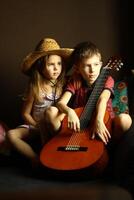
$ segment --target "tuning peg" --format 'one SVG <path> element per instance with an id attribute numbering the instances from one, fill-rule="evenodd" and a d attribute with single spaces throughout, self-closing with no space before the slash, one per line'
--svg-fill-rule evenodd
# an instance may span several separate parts
<path id="1" fill-rule="evenodd" d="M 121 68 L 116 68 L 117 71 L 121 70 L 119 69 Z"/>

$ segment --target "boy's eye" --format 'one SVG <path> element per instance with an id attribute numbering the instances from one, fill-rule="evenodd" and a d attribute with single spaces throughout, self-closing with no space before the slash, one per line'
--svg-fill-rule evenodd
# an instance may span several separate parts
<path id="1" fill-rule="evenodd" d="M 99 64 L 100 63 L 95 63 L 94 66 L 98 66 Z"/>
<path id="2" fill-rule="evenodd" d="M 99 65 L 99 63 L 93 63 L 92 67 L 93 66 L 94 67 L 98 67 Z"/>
<path id="3" fill-rule="evenodd" d="M 61 66 L 63 64 L 60 62 L 58 62 L 58 65 Z"/>

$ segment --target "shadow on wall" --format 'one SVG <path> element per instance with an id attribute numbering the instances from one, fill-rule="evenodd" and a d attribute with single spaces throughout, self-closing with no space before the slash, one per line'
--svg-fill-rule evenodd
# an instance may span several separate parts
<path id="1" fill-rule="evenodd" d="M 91 40 L 98 45 L 102 52 L 102 54 L 106 59 L 115 54 L 119 50 L 118 31 L 118 26 L 114 23 L 117 18 L 116 8 L 117 2 L 116 0 L 108 0 L 110 1 L 102 0 L 100 1 L 96 0 L 92 1 L 86 0 L 84 2 L 75 0 L 71 1 L 61 0 L 56 1 L 42 0 L 37 1 L 35 0 L 25 0 L 21 1 L 15 0 L 10 1 L 8 0 L 1 1 L 0 10 L 0 25 L 1 29 L 0 34 L 1 41 L 0 56 L 0 94 L 2 94 L 0 100 L 0 119 L 5 121 L 10 126 L 14 127 L 20 119 L 19 112 L 21 101 L 17 96 L 24 91 L 26 78 L 20 73 L 20 64 L 23 58 L 30 52 L 31 52 L 39 40 L 43 37 L 53 37 L 62 45 L 60 46 L 72 47 L 80 41 Z"/>
<path id="2" fill-rule="evenodd" d="M 4 121 L 9 127 L 9 128 L 13 128 L 20 124 L 22 121 L 21 114 L 22 100 L 22 96 L 27 83 L 27 77 L 21 74 L 20 69 L 14 69 L 14 67 L 12 63 L 11 62 L 10 67 L 15 70 L 12 70 L 11 72 L 7 70 L 9 65 L 5 63 L 3 69 L 6 69 L 6 71 L 2 70 L 2 67 L 0 67 L 0 72 L 1 70 L 0 77 L 0 82 L 1 86 L 0 91 L 1 95 L 0 102 L 0 120 Z"/>

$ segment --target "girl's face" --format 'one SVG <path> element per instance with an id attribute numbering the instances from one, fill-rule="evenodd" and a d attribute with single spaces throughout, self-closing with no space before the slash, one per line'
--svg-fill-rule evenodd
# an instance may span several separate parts
<path id="1" fill-rule="evenodd" d="M 62 60 L 60 56 L 56 55 L 50 55 L 46 61 L 45 66 L 43 70 L 43 75 L 48 79 L 52 80 L 56 80 L 58 78 L 61 73 L 62 69 Z"/>
<path id="2" fill-rule="evenodd" d="M 101 70 L 102 63 L 100 59 L 100 56 L 98 55 L 93 55 L 93 56 L 82 60 L 82 62 L 80 64 L 78 69 L 84 80 L 86 80 L 86 82 L 90 85 L 92 85 L 98 77 L 100 73 L 100 68 Z"/>

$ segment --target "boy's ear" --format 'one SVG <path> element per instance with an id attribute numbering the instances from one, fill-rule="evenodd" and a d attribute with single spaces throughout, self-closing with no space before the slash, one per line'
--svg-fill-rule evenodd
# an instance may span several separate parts
<path id="1" fill-rule="evenodd" d="M 79 66 L 79 64 L 75 65 L 74 66 L 74 73 L 75 71 L 78 75 L 80 73 Z"/>
<path id="2" fill-rule="evenodd" d="M 77 65 L 74 64 L 73 67 L 75 71 L 77 69 Z"/>
<path id="3" fill-rule="evenodd" d="M 74 64 L 73 67 L 74 71 L 78 71 L 78 66 Z"/>
<path id="4" fill-rule="evenodd" d="M 100 62 L 101 68 L 103 64 L 103 63 L 101 60 Z"/>
<path id="5" fill-rule="evenodd" d="M 66 73 L 70 75 L 73 74 L 78 73 L 78 66 L 76 65 L 72 65 L 72 66 L 68 72 Z"/>

